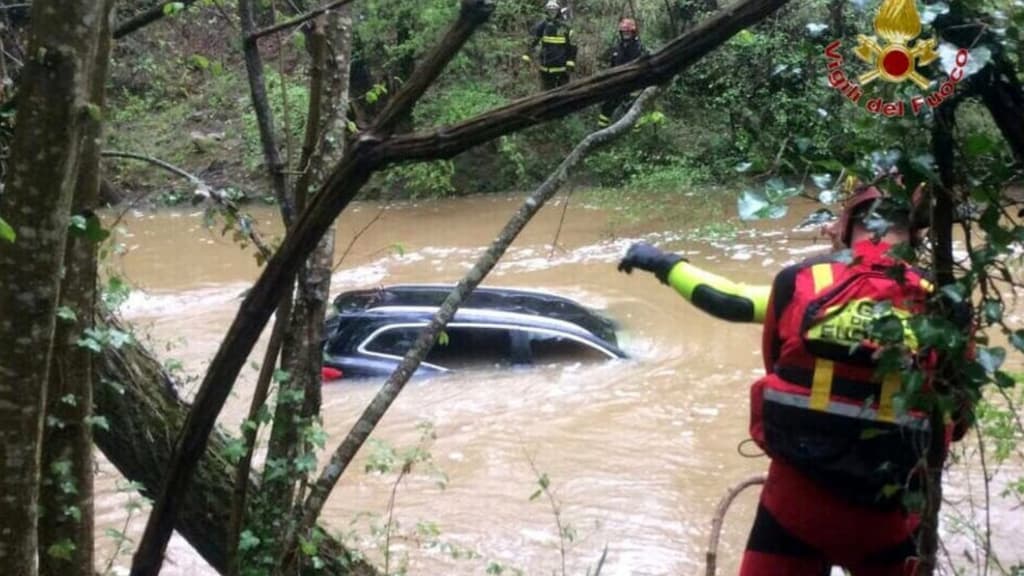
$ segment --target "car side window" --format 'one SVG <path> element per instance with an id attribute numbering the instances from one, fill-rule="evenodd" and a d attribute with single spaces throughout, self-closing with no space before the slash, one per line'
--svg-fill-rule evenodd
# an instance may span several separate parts
<path id="1" fill-rule="evenodd" d="M 542 365 L 569 362 L 582 362 L 586 363 L 608 360 L 608 355 L 585 343 L 561 335 L 538 332 L 529 332 L 529 346 L 534 365 Z"/>
<path id="2" fill-rule="evenodd" d="M 365 345 L 365 349 L 370 352 L 386 354 L 401 357 L 405 355 L 415 342 L 421 329 L 420 327 L 401 327 L 397 328 L 390 328 L 382 331 L 378 334 L 369 342 Z"/>
<path id="3" fill-rule="evenodd" d="M 529 363 L 528 354 L 523 345 L 515 346 L 522 340 L 515 336 L 516 331 L 502 328 L 480 327 L 450 327 L 445 330 L 446 338 L 441 339 L 434 347 L 425 362 L 452 369 L 487 368 Z"/>

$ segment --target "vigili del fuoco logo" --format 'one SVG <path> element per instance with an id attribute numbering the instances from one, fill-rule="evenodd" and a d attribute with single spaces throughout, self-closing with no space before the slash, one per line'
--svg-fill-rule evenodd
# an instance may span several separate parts
<path id="1" fill-rule="evenodd" d="M 930 81 L 919 71 L 938 61 L 936 38 L 920 39 L 922 23 L 914 0 L 883 0 L 874 19 L 874 36 L 858 35 L 858 43 L 852 53 L 869 68 L 856 76 L 856 81 L 852 80 L 846 69 L 841 40 L 835 40 L 825 48 L 829 84 L 851 102 L 865 108 L 868 112 L 888 117 L 901 117 L 908 114 L 917 115 L 926 107 L 937 108 L 956 91 L 956 86 L 963 78 L 969 54 L 965 48 L 957 51 L 954 65 L 947 78 L 939 83 L 935 90 L 930 90 Z M 886 101 L 883 97 L 865 98 L 864 90 L 877 81 L 895 83 L 912 82 L 922 91 L 905 99 Z"/>

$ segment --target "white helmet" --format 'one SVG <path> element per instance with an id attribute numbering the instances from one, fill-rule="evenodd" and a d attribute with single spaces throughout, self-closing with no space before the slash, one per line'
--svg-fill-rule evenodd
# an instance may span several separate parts
<path id="1" fill-rule="evenodd" d="M 557 0 L 547 0 L 545 6 L 545 10 L 560 10 L 561 6 Z"/>

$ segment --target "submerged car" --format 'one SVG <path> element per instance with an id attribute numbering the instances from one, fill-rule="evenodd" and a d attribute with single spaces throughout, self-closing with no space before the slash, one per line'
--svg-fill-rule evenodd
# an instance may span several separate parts
<path id="1" fill-rule="evenodd" d="M 609 319 L 567 298 L 538 291 L 479 287 L 463 303 L 415 374 L 422 375 L 474 368 L 544 365 L 560 362 L 593 362 L 627 357 L 617 346 L 615 324 Z M 421 329 L 428 324 L 453 287 L 445 285 L 397 285 L 388 287 L 344 292 L 334 300 L 335 314 L 327 319 L 323 344 L 323 375 L 325 380 L 387 376 L 393 371 L 416 340 Z"/>

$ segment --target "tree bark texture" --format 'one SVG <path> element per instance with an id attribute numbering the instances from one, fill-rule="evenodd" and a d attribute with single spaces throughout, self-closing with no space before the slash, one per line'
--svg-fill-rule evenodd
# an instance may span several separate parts
<path id="1" fill-rule="evenodd" d="M 484 142 L 556 118 L 612 97 L 668 80 L 744 28 L 759 21 L 786 4 L 788 0 L 746 0 L 730 6 L 653 55 L 634 62 L 509 105 L 450 127 L 426 133 L 390 138 L 387 126 L 411 107 L 494 8 L 487 0 L 463 0 L 459 20 L 451 27 L 438 48 L 419 65 L 401 91 L 371 130 L 358 136 L 312 202 L 303 213 L 240 306 L 239 311 L 209 367 L 198 392 L 195 405 L 181 437 L 181 443 L 167 475 L 167 483 L 157 504 L 136 558 L 146 559 L 135 574 L 155 574 L 154 565 L 162 554 L 174 522 L 177 494 L 183 492 L 219 413 L 244 362 L 285 290 L 290 286 L 300 264 L 310 254 L 328 228 L 375 171 L 391 161 L 446 158 Z"/>
<path id="2" fill-rule="evenodd" d="M 294 218 L 294 200 L 288 193 L 284 162 L 280 154 L 273 116 L 267 95 L 263 64 L 258 44 L 254 42 L 243 41 L 244 56 L 252 101 L 262 146 L 264 160 L 270 174 L 272 191 L 282 213 L 286 227 L 290 227 Z M 238 8 L 243 38 L 255 29 L 254 0 L 238 0 Z"/>
<path id="3" fill-rule="evenodd" d="M 302 397 L 302 404 L 278 401 L 267 459 L 275 458 L 290 462 L 314 447 L 302 445 L 300 427 L 309 425 L 319 416 L 321 400 L 320 370 L 322 363 L 321 343 L 329 297 L 334 247 L 334 234 L 329 232 L 324 237 L 299 271 L 297 296 L 292 312 L 291 323 L 282 354 L 282 363 L 291 377 L 279 389 Z M 303 155 L 302 173 L 296 181 L 295 197 L 297 210 L 306 209 L 309 186 L 322 183 L 325 156 L 334 157 L 344 149 L 332 150 L 328 136 L 333 134 L 340 141 L 344 141 L 344 124 L 336 121 L 347 108 L 349 68 L 351 49 L 351 8 L 344 5 L 331 16 L 328 28 L 330 40 L 324 35 L 310 43 L 315 61 L 322 62 L 324 68 L 311 83 L 312 89 Z M 272 504 L 284 505 L 282 510 L 291 511 L 299 492 L 300 482 L 295 482 L 277 495 Z M 305 480 L 304 475 L 296 474 L 294 480 Z"/>
<path id="4" fill-rule="evenodd" d="M 82 233 L 69 234 L 66 244 L 64 274 L 60 289 L 60 305 L 74 312 L 76 321 L 60 320 L 56 329 L 46 402 L 47 425 L 44 430 L 41 466 L 42 478 L 40 500 L 42 513 L 39 526 L 40 572 L 47 575 L 94 576 L 93 485 L 92 396 L 93 352 L 77 344 L 85 329 L 93 327 L 97 276 L 97 240 Z M 85 116 L 76 186 L 71 212 L 84 218 L 95 218 L 94 211 L 100 204 L 100 155 L 103 124 L 98 113 Z M 113 0 L 106 0 L 100 4 L 101 29 L 90 80 L 89 95 L 90 105 L 101 111 L 105 109 L 105 89 L 111 46 L 111 20 Z"/>
<path id="5" fill-rule="evenodd" d="M 37 0 L 32 3 L 29 48 L 18 96 L 18 114 L 11 146 L 5 190 L 0 198 L 0 213 L 16 232 L 15 243 L 0 245 L 0 377 L 0 564 L 6 573 L 28 576 L 37 575 L 37 515 L 42 427 L 59 289 L 59 275 L 64 259 L 68 223 L 75 185 L 83 119 L 90 112 L 86 106 L 91 66 L 94 61 L 102 17 L 100 4 L 90 0 Z"/>
<path id="6" fill-rule="evenodd" d="M 143 485 L 145 496 L 158 496 L 173 454 L 178 434 L 187 417 L 189 407 L 176 396 L 174 380 L 145 348 L 133 341 L 118 350 L 106 348 L 96 366 L 95 414 L 106 417 L 110 429 L 97 428 L 95 432 L 95 443 L 126 478 Z M 193 483 L 182 496 L 182 504 L 175 528 L 215 570 L 227 573 L 227 537 L 235 469 L 227 455 L 228 438 L 218 430 L 214 430 L 205 453 L 197 467 Z M 328 537 L 320 556 L 328 563 L 321 574 L 338 575 L 373 576 L 378 573 L 371 565 L 356 559 L 336 541 Z M 109 319 L 103 323 L 124 330 L 122 326 Z M 249 490 L 259 490 L 251 482 Z"/>
<path id="7" fill-rule="evenodd" d="M 932 211 L 931 232 L 933 240 L 933 271 L 938 286 L 943 287 L 954 283 L 953 233 L 954 213 L 957 202 L 953 195 L 955 180 L 954 170 L 955 152 L 954 130 L 956 103 L 948 103 L 936 111 L 932 134 L 932 151 L 938 167 L 940 182 L 935 188 L 935 203 Z M 932 432 L 925 456 L 924 507 L 921 516 L 920 532 L 917 544 L 919 560 L 918 573 L 922 576 L 931 576 L 937 570 L 939 545 L 939 523 L 943 492 L 942 479 L 947 447 L 944 432 L 947 419 L 940 402 L 936 401 L 930 409 L 929 422 Z M 935 394 L 950 394 L 951 375 L 944 369 L 933 384 Z"/>

